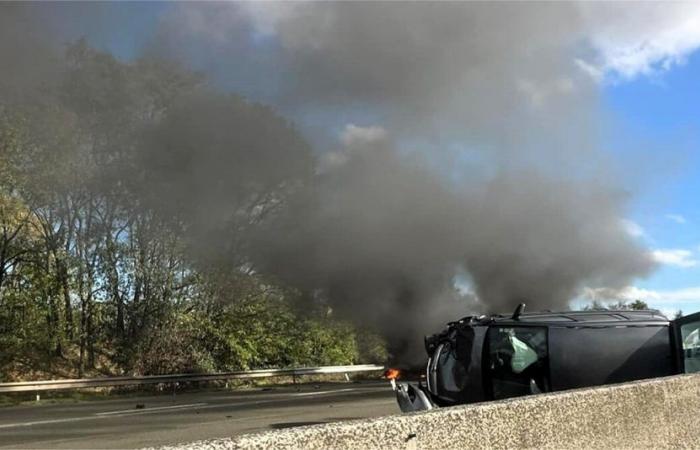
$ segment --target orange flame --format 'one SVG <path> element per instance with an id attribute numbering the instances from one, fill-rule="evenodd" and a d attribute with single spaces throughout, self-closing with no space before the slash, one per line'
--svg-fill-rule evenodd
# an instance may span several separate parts
<path id="1" fill-rule="evenodd" d="M 401 370 L 394 368 L 390 368 L 384 372 L 384 377 L 390 380 L 393 380 L 398 379 L 401 374 Z"/>

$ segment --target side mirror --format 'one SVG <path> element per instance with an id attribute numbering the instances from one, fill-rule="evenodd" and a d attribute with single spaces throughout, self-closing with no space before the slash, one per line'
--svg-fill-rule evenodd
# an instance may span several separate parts
<path id="1" fill-rule="evenodd" d="M 402 412 L 409 412 L 430 410 L 433 409 L 433 405 L 426 394 L 422 391 L 421 386 L 417 387 L 409 383 L 401 383 L 397 385 L 396 393 L 397 401 Z"/>

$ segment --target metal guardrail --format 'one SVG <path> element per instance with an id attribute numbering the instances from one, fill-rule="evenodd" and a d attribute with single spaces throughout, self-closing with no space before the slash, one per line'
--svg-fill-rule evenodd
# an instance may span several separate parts
<path id="1" fill-rule="evenodd" d="M 241 380 L 285 376 L 298 376 L 324 374 L 364 372 L 368 372 L 384 370 L 384 366 L 374 365 L 349 365 L 347 366 L 329 366 L 288 369 L 267 369 L 206 374 L 183 374 L 161 375 L 126 377 L 112 377 L 85 379 L 66 379 L 22 382 L 0 383 L 0 393 L 31 391 L 37 392 L 42 391 L 97 387 L 187 382 L 225 380 Z"/>

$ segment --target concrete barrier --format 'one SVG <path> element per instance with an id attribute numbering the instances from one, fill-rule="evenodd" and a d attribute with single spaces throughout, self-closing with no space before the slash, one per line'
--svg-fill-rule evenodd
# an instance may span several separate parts
<path id="1" fill-rule="evenodd" d="M 181 447 L 190 449 L 205 448 L 245 449 L 253 448 L 364 449 L 522 448 L 700 448 L 700 374 L 669 377 L 595 388 L 575 390 L 474 405 L 440 409 L 433 411 L 303 427 L 189 444 Z"/>

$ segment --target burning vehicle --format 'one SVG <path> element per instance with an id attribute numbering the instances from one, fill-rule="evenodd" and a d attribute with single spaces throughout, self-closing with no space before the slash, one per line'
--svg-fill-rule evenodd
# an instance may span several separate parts
<path id="1" fill-rule="evenodd" d="M 700 312 L 671 321 L 656 310 L 626 310 L 547 312 L 524 313 L 525 304 L 521 304 L 512 315 L 470 316 L 449 324 L 442 332 L 425 338 L 425 347 L 428 357 L 424 379 L 417 383 L 397 382 L 394 376 L 391 380 L 401 411 L 407 412 L 549 392 L 700 371 Z"/>

